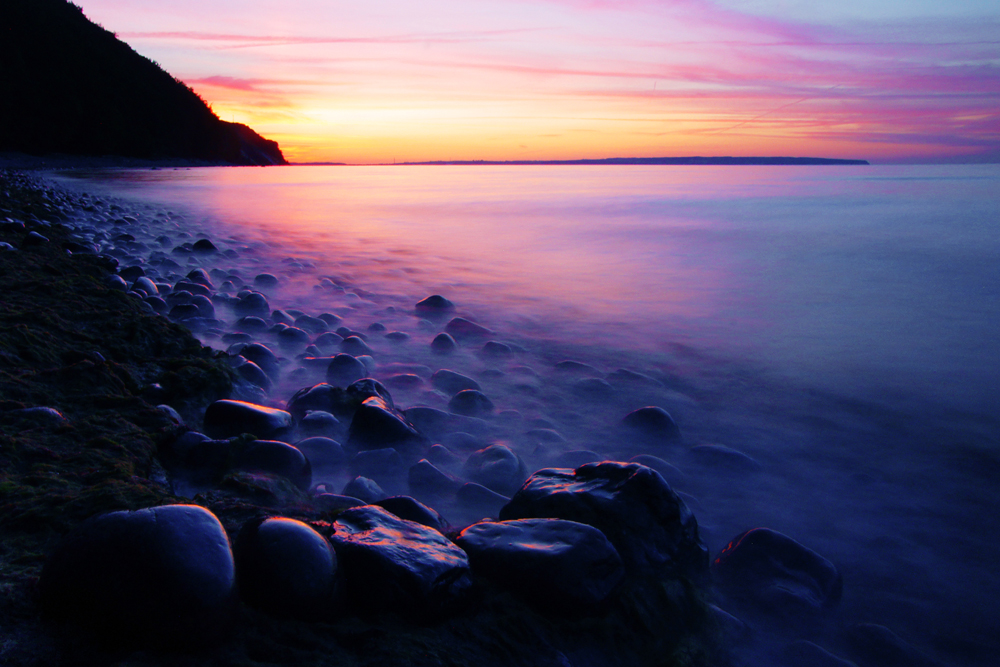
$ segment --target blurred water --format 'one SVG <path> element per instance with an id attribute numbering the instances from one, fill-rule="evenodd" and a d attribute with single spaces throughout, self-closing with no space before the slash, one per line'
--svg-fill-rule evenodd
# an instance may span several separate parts
<path id="1" fill-rule="evenodd" d="M 390 383 L 401 363 L 450 368 L 477 378 L 500 412 L 488 425 L 490 438 L 506 441 L 533 469 L 558 464 L 574 449 L 617 459 L 653 453 L 681 470 L 668 480 L 689 502 L 713 555 L 734 535 L 757 525 L 778 529 L 834 561 L 845 576 L 844 601 L 833 628 L 863 622 L 882 624 L 951 665 L 988 665 L 1000 649 L 995 633 L 1000 613 L 994 538 L 1000 529 L 1000 392 L 995 389 L 1000 372 L 1000 165 L 971 166 L 799 167 L 336 167 L 240 168 L 74 173 L 57 177 L 68 187 L 125 199 L 141 209 L 140 223 L 130 228 L 147 243 L 165 231 L 173 244 L 206 236 L 235 255 L 179 258 L 189 264 L 278 274 L 282 285 L 268 294 L 273 307 L 339 313 L 349 327 L 363 331 L 374 321 L 412 334 L 405 344 L 370 335 L 379 379 Z M 430 354 L 429 342 L 445 323 L 421 321 L 412 304 L 436 292 L 456 302 L 458 314 L 475 319 L 522 350 L 509 359 L 488 358 L 470 343 L 448 358 Z M 629 410 L 651 404 L 668 408 L 684 432 L 686 447 L 649 448 L 624 438 L 614 425 Z M 721 443 L 754 457 L 761 470 L 720 466 L 696 458 L 686 445 Z M 446 407 L 448 399 L 418 384 L 412 388 L 392 384 L 397 405 Z M 583 385 L 553 366 L 566 357 L 591 365 L 590 374 L 611 383 Z M 323 377 L 302 368 L 271 393 L 276 403 Z M 557 429 L 567 441 L 540 443 L 527 435 L 539 427 Z M 612 373 L 622 367 L 644 374 L 649 382 Z M 462 507 L 443 506 L 446 517 L 461 520 Z M 816 640 L 837 648 L 833 634 Z"/>

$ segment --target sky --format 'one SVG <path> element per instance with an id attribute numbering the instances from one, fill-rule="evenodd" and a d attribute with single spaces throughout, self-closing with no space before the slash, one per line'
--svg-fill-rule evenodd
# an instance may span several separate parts
<path id="1" fill-rule="evenodd" d="M 675 156 L 807 156 L 868 159 L 873 163 L 1000 162 L 1000 3 L 990 0 L 440 0 L 73 0 L 87 15 L 198 92 L 222 119 L 245 123 L 279 144 L 290 162 L 382 163 L 435 160 L 521 160 Z"/>

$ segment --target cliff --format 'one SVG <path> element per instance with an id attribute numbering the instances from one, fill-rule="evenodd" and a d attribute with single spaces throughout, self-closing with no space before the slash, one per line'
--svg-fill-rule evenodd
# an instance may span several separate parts
<path id="1" fill-rule="evenodd" d="M 13 151 L 30 154 L 111 155 L 144 159 L 179 158 L 236 164 L 287 164 L 276 142 L 266 140 L 246 126 L 222 121 L 194 91 L 110 33 L 87 19 L 80 8 L 65 0 L 3 0 L 0 4 L 0 152 Z"/>

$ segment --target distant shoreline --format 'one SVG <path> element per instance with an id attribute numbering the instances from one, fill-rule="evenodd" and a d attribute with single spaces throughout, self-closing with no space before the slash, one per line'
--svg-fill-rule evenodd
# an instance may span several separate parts
<path id="1" fill-rule="evenodd" d="M 721 166 L 771 166 L 840 165 L 871 166 L 867 160 L 840 159 L 808 157 L 710 157 L 695 156 L 691 157 L 638 157 L 560 160 L 513 160 L 503 161 L 481 160 L 459 160 L 377 163 L 369 165 L 350 165 L 332 162 L 292 163 L 292 166 L 506 166 L 539 165 L 571 166 L 578 165 L 641 165 L 694 166 L 698 165 Z"/>

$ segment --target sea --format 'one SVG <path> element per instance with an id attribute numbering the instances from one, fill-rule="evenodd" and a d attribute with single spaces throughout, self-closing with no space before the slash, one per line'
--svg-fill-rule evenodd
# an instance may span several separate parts
<path id="1" fill-rule="evenodd" d="M 48 175 L 64 187 L 121 203 L 145 215 L 134 231 L 164 252 L 181 243 L 209 237 L 224 252 L 209 258 L 171 256 L 192 266 L 213 266 L 245 277 L 271 272 L 281 282 L 267 295 L 273 308 L 337 313 L 352 330 L 368 332 L 379 379 L 387 381 L 409 365 L 450 368 L 476 378 L 496 406 L 495 439 L 509 443 L 535 468 L 596 455 L 604 459 L 651 453 L 675 466 L 671 484 L 691 507 L 713 556 L 736 534 L 758 525 L 777 529 L 834 562 L 845 577 L 837 624 L 880 624 L 942 664 L 987 665 L 1000 651 L 1000 568 L 995 541 L 1000 524 L 1000 165 L 814 166 L 434 166 L 313 166 L 73 171 Z M 429 343 L 445 324 L 414 313 L 414 303 L 434 293 L 450 299 L 459 315 L 487 327 L 512 353 L 499 357 L 465 341 L 452 357 L 431 354 Z M 621 417 L 644 404 L 664 407 L 684 434 L 684 445 L 643 451 L 615 430 Z M 446 408 L 448 397 L 417 381 L 393 391 L 397 404 Z M 723 445 L 748 457 L 710 460 L 690 449 L 701 444 Z M 277 406 L 310 377 L 294 372 L 269 398 Z M 544 444 L 524 440 L 522 434 L 539 427 L 559 434 Z M 198 334 L 207 345 L 225 349 L 217 331 Z M 381 331 L 406 331 L 407 341 L 387 341 Z"/>

